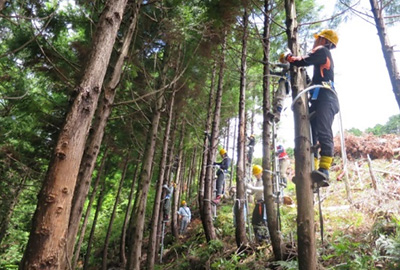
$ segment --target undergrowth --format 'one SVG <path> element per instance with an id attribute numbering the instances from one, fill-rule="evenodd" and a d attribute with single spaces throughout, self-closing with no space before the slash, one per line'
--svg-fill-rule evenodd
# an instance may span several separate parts
<path id="1" fill-rule="evenodd" d="M 330 187 L 321 193 L 324 225 L 323 244 L 321 238 L 317 196 L 315 196 L 315 218 L 318 262 L 320 269 L 351 270 L 393 270 L 400 269 L 400 222 L 398 208 L 394 206 L 393 211 L 387 211 L 390 207 L 383 189 L 377 194 L 368 183 L 360 186 L 361 181 L 352 184 L 352 203 L 346 198 L 345 183 L 333 181 Z M 167 267 L 159 269 L 262 269 L 293 270 L 298 269 L 297 256 L 291 257 L 286 261 L 273 261 L 272 247 L 268 244 L 258 245 L 251 242 L 251 250 L 246 252 L 239 252 L 235 243 L 235 227 L 233 226 L 232 201 L 226 200 L 218 208 L 218 216 L 213 223 L 219 240 L 214 240 L 207 244 L 204 237 L 199 237 L 203 230 L 200 222 L 189 231 L 186 240 L 182 243 L 178 244 L 190 249 Z M 297 210 L 295 205 L 291 206 L 282 205 L 280 209 L 282 234 L 285 244 L 291 246 L 296 250 L 296 224 Z M 295 200 L 294 184 L 290 182 L 285 192 Z M 250 205 L 250 217 L 252 211 L 253 205 Z"/>

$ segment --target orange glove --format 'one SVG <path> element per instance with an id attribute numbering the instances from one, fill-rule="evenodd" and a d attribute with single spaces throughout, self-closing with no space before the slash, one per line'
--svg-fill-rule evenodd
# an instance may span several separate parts
<path id="1" fill-rule="evenodd" d="M 291 54 L 287 55 L 286 59 L 288 62 L 292 62 L 296 60 L 296 57 Z"/>

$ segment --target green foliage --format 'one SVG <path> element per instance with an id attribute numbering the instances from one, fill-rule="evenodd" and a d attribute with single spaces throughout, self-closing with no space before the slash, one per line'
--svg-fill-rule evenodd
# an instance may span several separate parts
<path id="1" fill-rule="evenodd" d="M 360 136 L 362 135 L 362 131 L 358 129 L 354 128 L 352 128 L 346 131 L 356 136 Z"/>
<path id="2" fill-rule="evenodd" d="M 276 264 L 277 264 L 282 267 L 283 267 L 283 270 L 297 270 L 298 268 L 298 262 L 294 260 L 290 261 L 277 261 Z"/>
<path id="3" fill-rule="evenodd" d="M 371 133 L 377 136 L 378 136 L 386 134 L 399 134 L 400 132 L 400 114 L 398 115 L 391 116 L 385 125 L 378 124 L 371 128 L 366 129 L 365 133 Z"/>
<path id="4" fill-rule="evenodd" d="M 238 264 L 239 266 L 240 259 L 244 257 L 244 255 L 233 254 L 229 259 L 225 258 L 221 258 L 214 261 L 211 265 L 211 269 L 212 269 L 219 270 L 217 269 L 231 270 L 238 269 Z"/>

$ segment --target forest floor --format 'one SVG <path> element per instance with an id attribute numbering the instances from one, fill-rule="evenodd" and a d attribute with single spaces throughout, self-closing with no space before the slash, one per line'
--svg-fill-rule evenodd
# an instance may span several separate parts
<path id="1" fill-rule="evenodd" d="M 343 162 L 339 157 L 335 158 L 335 163 L 331 169 L 330 186 L 321 190 L 320 196 L 323 220 L 323 234 L 321 234 L 321 227 L 318 208 L 318 198 L 315 194 L 315 224 L 319 269 L 347 269 L 351 270 L 400 269 L 400 162 L 394 150 L 400 147 L 400 140 L 397 138 L 363 141 L 365 138 L 352 137 L 345 142 L 348 156 L 347 163 L 347 170 L 343 170 Z M 251 251 L 239 253 L 236 246 L 232 210 L 233 200 L 226 197 L 218 207 L 218 216 L 215 220 L 214 225 L 219 239 L 206 244 L 201 222 L 195 208 L 193 221 L 189 225 L 188 232 L 174 244 L 168 245 L 165 249 L 163 264 L 156 266 L 163 269 L 298 269 L 296 258 L 297 254 L 296 245 L 296 220 L 297 210 L 294 184 L 290 181 L 284 192 L 293 199 L 294 203 L 290 205 L 281 205 L 280 210 L 282 222 L 281 229 L 287 251 L 284 261 L 277 262 L 273 261 L 271 244 L 261 244 L 251 243 Z M 371 154 L 369 160 L 366 153 Z"/>

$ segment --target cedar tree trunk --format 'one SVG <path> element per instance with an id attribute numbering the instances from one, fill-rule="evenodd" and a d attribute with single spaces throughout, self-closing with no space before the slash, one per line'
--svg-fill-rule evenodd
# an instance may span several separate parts
<path id="1" fill-rule="evenodd" d="M 127 0 L 106 1 L 104 10 L 99 20 L 95 34 L 88 62 L 79 86 L 75 89 L 77 96 L 67 116 L 63 127 L 61 131 L 41 190 L 38 197 L 38 202 L 33 221 L 30 237 L 21 262 L 21 269 L 33 269 L 45 265 L 47 269 L 65 269 L 67 235 L 72 199 L 88 132 L 98 101 L 104 78 L 117 33 L 122 19 Z"/>
<path id="2" fill-rule="evenodd" d="M 374 16 L 375 22 L 383 53 L 386 64 L 390 78 L 394 94 L 399 107 L 400 109 L 400 76 L 396 62 L 393 46 L 391 46 L 388 36 L 386 32 L 386 28 L 383 16 L 382 17 L 383 9 L 379 7 L 377 0 L 370 0 L 371 8 Z"/>
<path id="3" fill-rule="evenodd" d="M 246 87 L 247 57 L 247 42 L 248 34 L 247 30 L 248 24 L 248 18 L 247 7 L 244 8 L 243 23 L 242 52 L 241 59 L 240 93 L 239 100 L 239 117 L 238 140 L 238 150 L 236 182 L 237 190 L 238 209 L 236 217 L 236 242 L 239 249 L 244 249 L 248 244 L 248 240 L 246 235 L 245 212 L 246 203 L 245 197 L 246 197 L 244 185 L 245 177 L 245 147 L 246 137 L 245 133 L 246 121 L 245 96 Z"/>
<path id="4" fill-rule="evenodd" d="M 271 8 L 272 6 L 271 1 L 267 0 L 264 3 L 265 13 L 263 39 L 264 52 L 263 63 L 264 61 L 263 79 L 263 133 L 262 137 L 263 143 L 263 170 L 264 199 L 266 208 L 268 228 L 271 239 L 272 248 L 275 256 L 275 260 L 280 260 L 282 257 L 282 239 L 279 231 L 277 211 L 275 200 L 273 196 L 273 188 L 271 170 L 271 153 L 270 149 L 271 133 L 271 123 L 270 125 L 268 114 L 271 108 L 270 88 L 269 65 L 270 40 L 271 14 Z"/>
<path id="5" fill-rule="evenodd" d="M 67 246 L 68 258 L 71 259 L 76 238 L 82 214 L 83 207 L 88 193 L 93 172 L 102 141 L 106 124 L 111 113 L 112 107 L 116 93 L 116 89 L 119 83 L 122 74 L 124 61 L 128 53 L 137 22 L 137 18 L 142 0 L 138 0 L 131 18 L 131 22 L 124 39 L 119 56 L 113 70 L 110 81 L 105 87 L 104 94 L 100 100 L 95 115 L 92 127 L 92 131 L 89 136 L 86 148 L 81 162 L 76 186 L 72 203 L 68 231 Z"/>
<path id="6" fill-rule="evenodd" d="M 312 183 L 311 176 L 311 162 L 314 162 L 311 158 L 312 153 L 311 146 L 310 125 L 309 121 L 307 96 L 303 96 L 297 100 L 293 107 L 295 130 L 295 167 L 296 193 L 298 204 L 297 229 L 298 229 L 298 254 L 299 270 L 315 270 L 317 264 L 315 238 L 314 211 Z M 285 0 L 286 17 L 286 21 L 288 41 L 288 46 L 294 55 L 299 55 L 297 20 L 294 0 Z M 301 69 L 294 67 L 291 71 L 292 94 L 293 100 L 304 87 L 305 83 L 301 74 Z"/>

